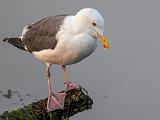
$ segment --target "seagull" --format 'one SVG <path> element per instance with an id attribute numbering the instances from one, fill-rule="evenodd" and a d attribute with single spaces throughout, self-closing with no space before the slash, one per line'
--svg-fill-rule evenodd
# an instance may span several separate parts
<path id="1" fill-rule="evenodd" d="M 66 91 L 78 88 L 78 85 L 74 84 L 69 80 L 67 71 L 66 66 L 74 64 L 79 62 L 93 53 L 96 49 L 98 40 L 101 42 L 103 47 L 108 49 L 109 45 L 108 40 L 103 36 L 104 26 L 104 20 L 102 16 L 96 9 L 92 8 L 84 8 L 79 11 L 74 15 L 67 14 L 47 17 L 29 25 L 25 26 L 20 37 L 5 38 L 3 41 L 7 42 L 20 49 L 30 53 L 36 58 L 44 63 L 45 63 L 46 67 L 45 74 L 48 81 L 48 93 L 47 110 L 48 112 L 53 111 L 59 109 L 64 109 L 64 100 L 66 95 Z M 52 64 L 56 64 L 60 65 L 64 73 L 65 87 L 65 92 L 61 93 L 53 93 L 51 88 L 50 69 Z"/>

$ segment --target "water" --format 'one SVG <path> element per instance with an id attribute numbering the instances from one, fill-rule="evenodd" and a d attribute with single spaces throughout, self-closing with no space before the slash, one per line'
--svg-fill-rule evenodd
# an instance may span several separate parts
<path id="1" fill-rule="evenodd" d="M 106 0 L 79 1 L 72 0 L 69 2 L 63 1 L 23 0 L 16 0 L 12 1 L 8 0 L 2 0 L 0 3 L 0 39 L 7 37 L 13 37 L 21 34 L 22 28 L 26 25 L 36 21 L 44 17 L 59 14 L 66 13 L 75 14 L 80 9 L 86 7 L 93 7 L 98 9 L 103 15 L 105 19 L 105 34 L 108 38 L 111 46 L 111 50 L 104 50 L 100 43 L 95 53 L 80 63 L 72 66 L 68 66 L 68 69 L 71 80 L 85 87 L 94 100 L 93 109 L 84 112 L 74 116 L 71 120 L 119 120 L 155 120 L 160 119 L 159 110 L 160 112 L 160 98 L 159 93 L 160 89 L 159 85 L 160 83 L 159 79 L 160 63 L 159 65 L 160 57 L 160 46 L 159 48 L 160 40 L 159 34 L 160 28 L 159 20 L 160 22 L 159 6 L 160 2 L 156 0 L 136 0 L 132 1 L 124 0 Z M 45 66 L 27 53 L 17 49 L 6 43 L 0 42 L 0 110 L 1 114 L 5 110 L 19 107 L 41 98 L 47 97 L 47 82 L 45 79 L 44 72 Z M 59 66 L 52 66 L 52 82 L 54 91 L 58 91 L 64 89 L 63 82 L 63 75 Z M 3 95 L 8 93 L 8 88 L 15 92 L 10 99 L 6 99 Z"/>

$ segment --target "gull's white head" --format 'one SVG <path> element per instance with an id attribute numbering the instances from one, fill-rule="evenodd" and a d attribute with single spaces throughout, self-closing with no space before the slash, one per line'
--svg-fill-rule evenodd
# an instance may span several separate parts
<path id="1" fill-rule="evenodd" d="M 104 20 L 102 16 L 96 9 L 90 8 L 85 8 L 81 10 L 74 16 L 74 18 L 72 22 L 73 22 L 72 25 L 73 23 L 72 29 L 74 33 L 79 34 L 77 33 L 87 32 L 87 34 L 91 35 L 91 36 L 99 39 L 102 43 L 104 47 L 105 48 L 109 48 L 109 45 L 107 39 L 103 37 L 104 25 Z"/>

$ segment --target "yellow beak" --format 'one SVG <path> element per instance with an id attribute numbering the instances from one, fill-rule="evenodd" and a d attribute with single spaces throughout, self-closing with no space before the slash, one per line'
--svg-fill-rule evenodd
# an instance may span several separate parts
<path id="1" fill-rule="evenodd" d="M 109 48 L 109 43 L 107 39 L 103 36 L 98 33 L 97 32 L 98 36 L 98 37 L 104 48 L 110 49 Z"/>

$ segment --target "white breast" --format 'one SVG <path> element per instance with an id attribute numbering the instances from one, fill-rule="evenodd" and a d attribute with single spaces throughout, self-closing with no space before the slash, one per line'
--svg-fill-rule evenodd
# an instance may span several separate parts
<path id="1" fill-rule="evenodd" d="M 64 33 L 59 39 L 59 41 L 56 48 L 56 54 L 57 54 L 59 59 L 58 64 L 65 64 L 65 65 L 69 64 L 73 64 L 78 62 L 85 58 L 95 51 L 97 44 L 97 40 L 94 38 L 84 33 L 83 33 L 76 35 L 73 36 L 69 34 Z"/>

